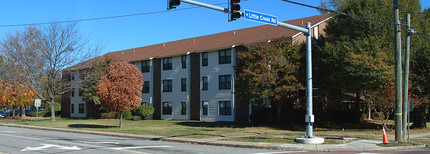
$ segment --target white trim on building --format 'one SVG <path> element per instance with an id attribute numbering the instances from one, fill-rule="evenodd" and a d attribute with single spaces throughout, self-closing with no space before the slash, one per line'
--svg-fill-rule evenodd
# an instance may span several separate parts
<path id="1" fill-rule="evenodd" d="M 77 87 L 72 85 L 77 85 L 81 79 L 80 76 L 80 72 L 78 71 L 76 71 L 71 73 L 73 81 L 72 79 L 71 83 L 72 87 L 70 94 L 71 101 L 70 102 L 70 117 L 81 118 L 86 118 L 87 116 L 87 104 L 83 99 L 81 95 L 80 88 L 75 88 Z"/>

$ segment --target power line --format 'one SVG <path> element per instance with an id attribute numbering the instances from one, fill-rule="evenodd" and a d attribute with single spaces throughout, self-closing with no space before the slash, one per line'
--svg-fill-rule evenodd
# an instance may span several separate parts
<path id="1" fill-rule="evenodd" d="M 415 33 L 422 37 L 428 40 L 429 42 L 430 40 L 430 38 L 429 38 L 422 34 L 418 32 Z"/>
<path id="2" fill-rule="evenodd" d="M 395 25 L 397 25 L 396 23 L 387 21 L 380 20 L 367 17 L 365 17 L 349 14 L 343 12 L 327 9 L 326 9 L 319 7 L 309 5 L 288 0 L 283 0 L 283 1 L 294 4 L 303 6 L 312 8 L 317 9 L 323 11 L 335 13 L 342 15 L 358 18 L 368 20 L 384 23 Z M 404 24 L 400 24 L 401 26 L 405 26 Z"/>
<path id="3" fill-rule="evenodd" d="M 103 17 L 89 18 L 85 19 L 67 20 L 62 21 L 46 22 L 35 23 L 29 24 L 30 23 L 22 24 L 14 24 L 4 25 L 0 25 L 0 28 L 7 27 L 19 27 L 26 26 L 39 25 L 43 25 L 55 23 L 57 24 L 64 23 L 69 23 L 78 22 L 89 21 L 104 20 L 111 19 L 128 17 L 137 16 L 148 15 L 164 13 L 175 11 L 181 11 L 199 8 L 200 7 L 195 6 L 194 7 L 184 8 L 180 9 L 170 10 L 157 11 L 140 13 L 130 14 L 113 16 Z M 213 5 L 219 5 L 228 4 L 226 3 L 220 3 L 216 4 Z M 247 1 L 249 0 L 245 0 L 243 1 Z"/>
<path id="4" fill-rule="evenodd" d="M 4 25 L 0 25 L 0 27 L 17 27 L 35 25 L 44 25 L 54 23 L 67 23 L 76 22 L 89 21 L 102 20 L 118 18 L 129 17 L 134 16 L 147 15 L 161 13 L 168 12 L 166 11 L 157 11 L 153 12 L 149 12 L 132 14 L 131 14 L 115 16 L 104 17 L 90 18 L 84 19 L 68 20 L 62 21 L 46 22 L 27 24 L 18 24 Z M 182 9 L 180 10 L 193 9 L 191 8 L 187 8 L 186 9 Z M 179 8 L 178 10 L 174 10 L 176 11 L 180 11 Z"/>
<path id="5" fill-rule="evenodd" d="M 59 24 L 64 23 L 82 22 L 87 21 L 105 20 L 110 19 L 120 18 L 136 16 L 148 15 L 164 13 L 175 11 L 181 11 L 199 8 L 200 7 L 188 7 L 190 8 L 185 8 L 172 10 L 158 11 L 140 13 L 121 15 L 115 16 L 101 17 L 82 19 L 70 20 L 60 21 L 48 22 L 44 22 L 28 24 L 16 24 L 4 25 L 0 25 L 0 28 L 9 27 L 18 27 L 36 25 L 43 25 L 55 23 Z M 364 17 L 348 14 L 341 12 L 337 11 L 309 5 L 296 2 L 288 0 L 283 0 L 283 1 L 299 5 L 316 9 L 328 12 L 331 12 L 343 15 L 362 19 L 375 21 L 385 23 L 391 24 L 395 25 L 396 23 L 365 17 Z M 422 34 L 418 32 L 415 32 L 418 34 L 422 37 L 430 41 L 430 39 Z M 228 4 L 226 3 L 220 3 L 216 4 L 213 5 L 219 5 Z M 244 2 L 249 0 L 243 0 L 243 2 Z M 403 26 L 405 25 L 400 24 Z"/>
<path id="6" fill-rule="evenodd" d="M 380 20 L 367 17 L 365 17 L 349 14 L 338 11 L 327 9 L 326 9 L 319 7 L 309 5 L 292 1 L 288 0 L 283 0 L 283 1 L 294 4 L 299 5 L 316 9 L 328 12 L 331 12 L 336 13 L 342 15 L 358 18 L 368 20 L 384 23 L 388 24 L 397 25 L 396 23 L 387 21 Z M 417 31 L 414 32 L 418 34 L 418 35 L 430 41 L 430 39 L 424 35 L 420 33 Z M 407 26 L 404 24 L 400 24 L 400 26 Z"/>

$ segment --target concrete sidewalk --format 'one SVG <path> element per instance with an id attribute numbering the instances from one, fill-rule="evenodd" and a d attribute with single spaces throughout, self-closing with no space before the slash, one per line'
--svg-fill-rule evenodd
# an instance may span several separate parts
<path id="1" fill-rule="evenodd" d="M 426 147 L 426 145 L 405 146 L 391 147 L 383 147 L 376 145 L 382 143 L 382 139 L 380 140 L 358 140 L 347 143 L 341 144 L 321 144 L 317 145 L 307 144 L 292 144 L 274 143 L 252 142 L 245 142 L 231 141 L 223 140 L 227 138 L 218 138 L 196 139 L 192 138 L 170 137 L 159 136 L 143 135 L 130 134 L 109 132 L 104 132 L 83 130 L 62 128 L 55 128 L 36 126 L 25 125 L 5 124 L 0 124 L 0 126 L 13 127 L 36 129 L 80 133 L 111 136 L 122 137 L 135 138 L 147 140 L 160 141 L 173 142 L 205 145 L 224 146 L 231 147 L 248 148 L 271 149 L 276 149 L 288 151 L 319 151 L 330 152 L 334 151 L 339 152 L 346 152 L 381 151 L 391 151 L 396 150 L 417 148 L 422 147 Z M 412 138 L 417 138 L 430 137 L 430 133 L 423 133 L 421 134 L 416 134 L 409 136 Z"/>

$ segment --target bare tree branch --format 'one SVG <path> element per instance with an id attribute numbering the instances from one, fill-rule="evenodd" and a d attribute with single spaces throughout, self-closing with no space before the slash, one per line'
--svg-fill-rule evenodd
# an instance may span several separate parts
<path id="1" fill-rule="evenodd" d="M 51 120 L 55 121 L 54 103 L 56 96 L 67 92 L 72 88 L 70 84 L 63 84 L 62 80 L 62 76 L 67 74 L 62 74 L 65 69 L 72 66 L 92 58 L 97 51 L 87 49 L 92 49 L 88 45 L 89 40 L 78 32 L 76 25 L 76 23 L 70 24 L 65 24 L 53 23 L 45 27 L 28 26 L 24 31 L 7 34 L 6 38 L 1 43 L 0 50 L 2 55 L 11 61 L 18 71 L 15 72 L 13 77 L 22 79 L 26 82 L 34 93 L 50 105 L 51 109 Z M 99 49 L 98 47 L 93 49 Z"/>

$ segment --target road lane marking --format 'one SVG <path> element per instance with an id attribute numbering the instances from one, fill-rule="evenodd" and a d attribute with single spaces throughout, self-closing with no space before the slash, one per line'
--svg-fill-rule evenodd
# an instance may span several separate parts
<path id="1" fill-rule="evenodd" d="M 95 144 L 119 144 L 119 142 L 98 142 L 92 141 L 94 142 L 88 141 L 82 141 L 82 143 Z"/>
<path id="2" fill-rule="evenodd" d="M 0 132 L 5 133 L 21 133 L 23 132 L 13 131 L 0 131 Z"/>
<path id="3" fill-rule="evenodd" d="M 51 149 L 66 150 L 80 150 L 82 149 L 76 146 L 69 147 L 65 146 L 56 145 L 52 144 L 42 144 L 42 146 L 38 147 L 27 147 L 21 150 L 22 151 L 39 151 L 48 149 L 53 148 Z"/>
<path id="4" fill-rule="evenodd" d="M 256 154 L 276 154 L 291 153 L 297 153 L 306 152 L 304 151 L 283 151 L 279 152 L 271 152 L 257 153 L 253 153 Z"/>
<path id="5" fill-rule="evenodd" d="M 51 141 L 44 139 L 28 137 L 15 135 L 6 134 L 0 133 L 0 136 L 5 136 L 19 138 L 31 140 L 41 141 L 50 142 L 66 144 L 72 144 L 86 147 L 101 148 L 111 150 L 115 150 L 117 149 L 112 149 L 108 147 L 103 146 L 99 146 L 90 144 L 84 144 L 71 142 L 59 141 Z M 141 154 L 148 154 L 148 153 L 137 151 L 122 149 L 118 149 L 119 151 L 123 151 L 132 153 Z"/>
<path id="6" fill-rule="evenodd" d="M 110 149 L 119 150 L 134 149 L 138 149 L 153 148 L 168 148 L 173 146 L 135 146 L 133 147 L 122 147 L 112 148 Z"/>

